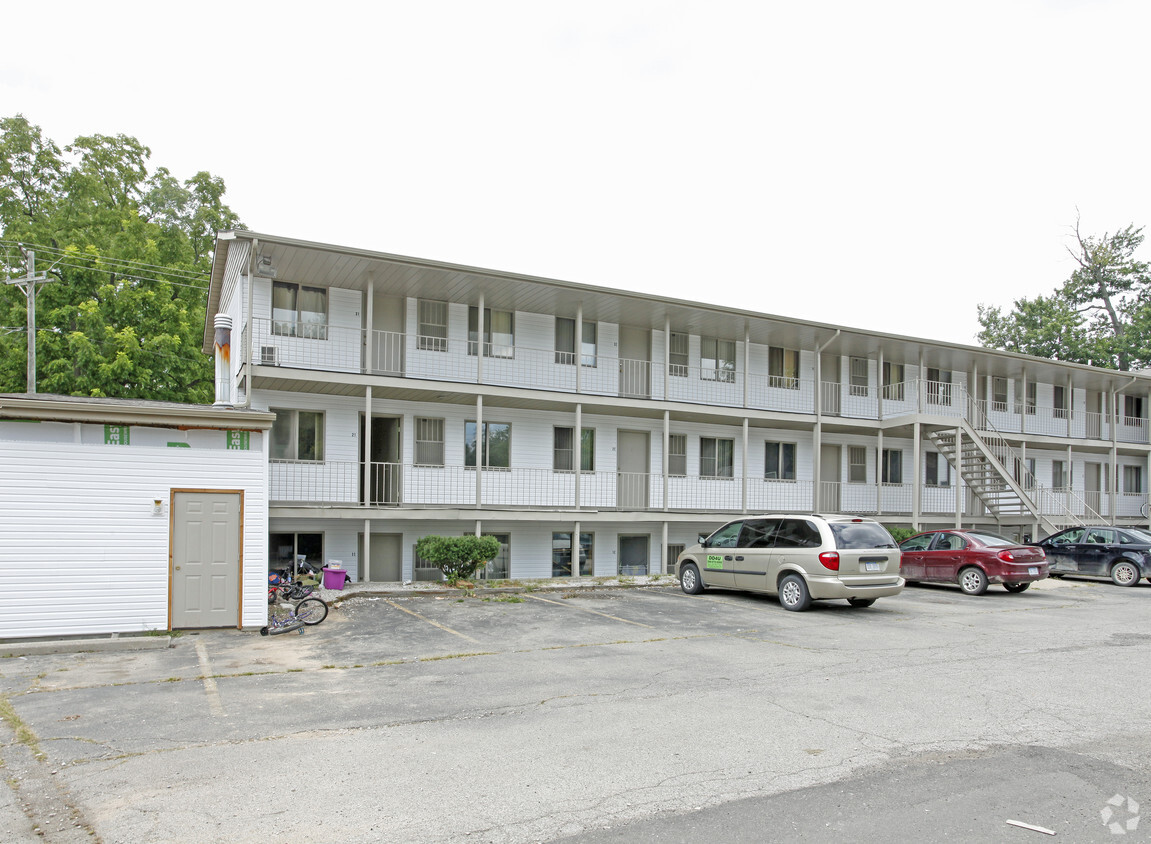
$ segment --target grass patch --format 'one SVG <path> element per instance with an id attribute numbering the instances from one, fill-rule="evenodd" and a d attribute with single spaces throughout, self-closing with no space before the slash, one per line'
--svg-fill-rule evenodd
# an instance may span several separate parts
<path id="1" fill-rule="evenodd" d="M 7 696 L 0 696 L 0 719 L 7 723 L 15 734 L 17 741 L 29 748 L 35 758 L 41 761 L 47 758 L 39 746 L 37 737 L 18 715 Z"/>
<path id="2" fill-rule="evenodd" d="M 495 655 L 495 652 L 475 652 L 473 653 L 464 653 L 450 654 L 434 656 L 420 657 L 419 661 L 424 662 L 446 660 L 491 655 Z"/>

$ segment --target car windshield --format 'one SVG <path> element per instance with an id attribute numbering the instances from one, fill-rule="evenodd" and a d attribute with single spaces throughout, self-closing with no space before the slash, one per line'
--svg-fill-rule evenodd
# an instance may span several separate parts
<path id="1" fill-rule="evenodd" d="M 846 549 L 897 548 L 896 544 L 888 531 L 881 525 L 875 522 L 831 522 L 830 526 L 838 549 Z"/>
<path id="2" fill-rule="evenodd" d="M 991 533 L 979 532 L 967 532 L 969 537 L 986 546 L 998 547 L 999 546 L 1013 546 L 1019 544 L 1015 541 L 999 535 Z"/>

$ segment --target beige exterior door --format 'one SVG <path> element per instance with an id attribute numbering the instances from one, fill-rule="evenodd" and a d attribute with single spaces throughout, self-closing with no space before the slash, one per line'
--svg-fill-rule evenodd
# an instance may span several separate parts
<path id="1" fill-rule="evenodd" d="M 840 494 L 842 477 L 841 449 L 839 445 L 822 444 L 820 454 L 820 508 L 823 513 L 837 513 L 841 506 L 841 498 Z"/>
<path id="2" fill-rule="evenodd" d="M 620 396 L 646 398 L 650 397 L 650 373 L 651 369 L 650 356 L 651 340 L 649 330 L 628 326 L 620 326 L 619 383 L 619 392 Z"/>
<path id="3" fill-rule="evenodd" d="M 617 489 L 617 506 L 622 509 L 645 509 L 648 505 L 649 475 L 649 435 L 645 432 L 618 431 L 617 456 L 618 466 Z"/>
<path id="4" fill-rule="evenodd" d="M 368 570 L 364 572 L 364 579 L 369 581 L 384 582 L 400 582 L 402 578 L 402 534 L 380 534 L 372 533 L 369 547 Z M 363 534 L 359 534 L 362 561 L 363 559 Z"/>
<path id="5" fill-rule="evenodd" d="M 170 625 L 172 629 L 220 627 L 239 627 L 241 614 L 240 604 L 242 559 L 241 550 L 243 493 L 228 491 L 173 492 L 170 552 Z"/>

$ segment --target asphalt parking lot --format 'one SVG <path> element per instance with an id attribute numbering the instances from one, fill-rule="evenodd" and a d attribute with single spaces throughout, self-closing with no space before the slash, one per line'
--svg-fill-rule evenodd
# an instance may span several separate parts
<path id="1" fill-rule="evenodd" d="M 245 842 L 305 833 L 314 841 L 680 841 L 707 837 L 735 841 L 913 840 L 1026 841 L 1045 834 L 1006 824 L 1010 819 L 1049 829 L 1069 841 L 1140 840 L 1139 813 L 1106 802 L 1118 796 L 1151 806 L 1151 741 L 1148 737 L 1151 584 L 1125 589 L 1094 581 L 1051 580 L 1015 596 L 995 587 L 977 599 L 945 586 L 917 586 L 864 610 L 833 601 L 803 613 L 787 613 L 771 598 L 727 591 L 688 597 L 675 588 L 549 591 L 469 597 L 356 596 L 342 602 L 319 627 L 273 638 L 226 629 L 182 635 L 164 650 L 46 655 L 0 660 L 0 704 L 5 707 L 4 765 L 8 786 L 0 792 L 0 828 L 15 831 L 4 841 Z M 1116 839 L 1101 815 L 1110 805 L 1112 822 L 1137 823 L 1126 839 Z"/>

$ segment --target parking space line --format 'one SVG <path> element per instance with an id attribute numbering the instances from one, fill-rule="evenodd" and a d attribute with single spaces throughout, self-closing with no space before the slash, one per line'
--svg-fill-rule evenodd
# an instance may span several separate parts
<path id="1" fill-rule="evenodd" d="M 617 621 L 649 629 L 655 629 L 653 626 L 625 619 L 615 616 L 586 608 L 570 602 L 557 601 L 540 597 L 533 594 L 528 593 L 524 596 L 534 600 L 573 608 L 583 612 L 597 615 Z"/>
<path id="2" fill-rule="evenodd" d="M 478 645 L 483 644 L 475 639 L 443 625 L 420 614 L 401 606 L 390 599 L 384 598 L 384 602 L 404 612 L 430 624 L 440 629 Z"/>
<path id="3" fill-rule="evenodd" d="M 203 677 L 204 689 L 208 697 L 209 705 L 212 715 L 222 718 L 226 716 L 219 694 L 216 682 L 212 675 L 208 656 L 203 641 L 197 641 L 195 648 Z"/>

